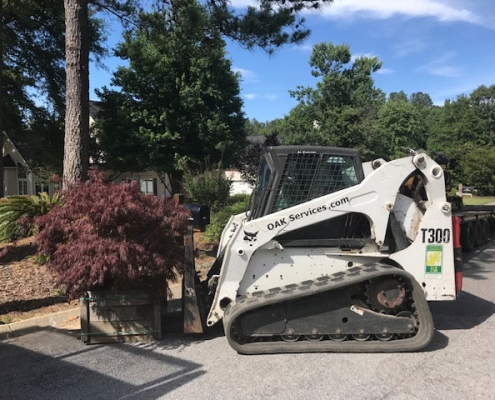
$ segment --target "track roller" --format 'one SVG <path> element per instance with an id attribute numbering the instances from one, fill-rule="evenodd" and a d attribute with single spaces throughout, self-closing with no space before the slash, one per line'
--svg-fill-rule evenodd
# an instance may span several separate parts
<path id="1" fill-rule="evenodd" d="M 227 307 L 224 317 L 224 330 L 230 345 L 241 354 L 289 353 L 294 352 L 393 352 L 414 351 L 424 348 L 431 341 L 434 331 L 432 317 L 421 286 L 409 273 L 392 266 L 379 265 L 348 268 L 345 274 L 340 273 L 303 282 L 296 286 L 275 288 L 246 295 L 238 298 Z"/>

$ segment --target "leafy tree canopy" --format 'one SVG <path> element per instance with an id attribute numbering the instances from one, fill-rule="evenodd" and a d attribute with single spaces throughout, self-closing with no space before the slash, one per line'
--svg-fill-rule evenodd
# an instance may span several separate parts
<path id="1" fill-rule="evenodd" d="M 409 100 L 416 108 L 420 109 L 429 108 L 433 107 L 433 103 L 431 98 L 428 94 L 421 92 L 418 92 L 411 94 Z"/>
<path id="2" fill-rule="evenodd" d="M 470 104 L 474 109 L 477 116 L 481 119 L 485 136 L 488 144 L 495 145 L 495 85 L 488 86 L 482 85 L 472 92 L 470 96 Z"/>
<path id="3" fill-rule="evenodd" d="M 375 119 L 379 107 L 385 100 L 385 94 L 374 86 L 374 79 L 370 76 L 381 68 L 381 62 L 375 57 L 358 57 L 353 61 L 351 55 L 350 48 L 347 44 L 335 45 L 331 43 L 321 43 L 314 46 L 310 59 L 311 73 L 317 78 L 322 78 L 316 83 L 316 88 L 308 87 L 300 87 L 289 93 L 299 101 L 299 105 L 294 108 L 286 119 L 287 131 L 280 132 L 281 143 L 296 144 L 310 144 L 360 148 L 363 154 L 367 153 L 366 149 L 371 148 L 376 133 L 372 123 Z"/>
<path id="4" fill-rule="evenodd" d="M 35 107 L 34 100 L 28 90 L 35 90 L 45 96 L 55 110 L 60 111 L 63 107 L 63 99 L 64 93 L 63 86 L 65 78 L 64 61 L 64 34 L 65 30 L 63 12 L 63 6 L 60 1 L 48 0 L 22 0 L 18 1 L 2 1 L 2 25 L 1 32 L 3 40 L 2 59 L 4 86 L 4 95 L 5 125 L 6 129 L 19 127 L 15 125 L 20 115 L 23 122 L 30 117 L 29 111 Z"/>
<path id="5" fill-rule="evenodd" d="M 379 109 L 377 121 L 381 134 L 386 140 L 387 147 L 381 147 L 382 158 L 396 158 L 402 156 L 410 150 L 424 149 L 426 144 L 420 112 L 412 104 L 408 102 L 407 97 L 396 97 L 390 96 L 390 99 Z"/>
<path id="6" fill-rule="evenodd" d="M 37 151 L 23 151 L 24 156 L 30 160 L 33 166 L 41 165 L 38 154 L 44 154 L 44 166 L 56 170 L 60 167 L 61 153 L 57 153 L 61 146 L 50 148 L 41 138 L 48 138 L 47 142 L 61 141 L 60 124 L 63 116 L 65 72 L 64 65 L 64 34 L 65 30 L 62 3 L 54 0 L 21 0 L 17 1 L 2 1 L 0 15 L 1 22 L 0 33 L 0 132 L 6 131 L 22 150 L 36 148 Z M 3 197 L 3 162 L 0 167 L 0 190 Z M 0 147 L 3 147 L 3 135 L 0 139 Z"/>
<path id="7" fill-rule="evenodd" d="M 475 108 L 470 105 L 471 101 L 468 96 L 462 95 L 453 101 L 447 100 L 444 105 L 436 114 L 431 126 L 431 136 L 428 142 L 428 149 L 436 151 L 445 151 L 448 155 L 458 149 L 472 146 L 483 146 L 490 143 L 489 133 L 485 131 L 483 122 Z"/>
<path id="8" fill-rule="evenodd" d="M 474 185 L 482 194 L 489 195 L 493 195 L 495 192 L 495 149 L 492 147 L 479 147 L 470 151 L 462 157 L 461 163 L 463 170 L 463 182 L 467 184 Z"/>
<path id="9" fill-rule="evenodd" d="M 104 155 L 104 161 L 107 167 L 118 171 L 151 169 L 161 173 L 173 173 L 180 170 L 183 162 L 204 166 L 206 154 L 212 164 L 222 160 L 227 163 L 244 143 L 244 118 L 240 96 L 238 76 L 232 72 L 230 60 L 225 58 L 225 44 L 217 27 L 203 7 L 196 0 L 181 0 L 168 6 L 141 13 L 137 27 L 127 32 L 123 42 L 119 44 L 116 54 L 129 62 L 129 67 L 122 67 L 114 74 L 112 85 L 119 87 L 119 91 L 104 88 L 99 94 L 102 100 L 102 109 L 98 126 L 98 144 Z"/>

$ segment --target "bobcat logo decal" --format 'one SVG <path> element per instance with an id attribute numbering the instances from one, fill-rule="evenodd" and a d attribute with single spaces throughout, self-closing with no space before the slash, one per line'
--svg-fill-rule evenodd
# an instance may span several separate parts
<path id="1" fill-rule="evenodd" d="M 245 241 L 254 242 L 257 240 L 257 235 L 259 231 L 257 231 L 253 233 L 248 232 L 244 231 L 245 237 L 244 235 L 244 239 Z"/>

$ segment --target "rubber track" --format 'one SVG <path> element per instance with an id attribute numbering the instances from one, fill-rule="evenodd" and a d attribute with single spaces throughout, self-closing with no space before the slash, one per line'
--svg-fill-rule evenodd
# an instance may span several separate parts
<path id="1" fill-rule="evenodd" d="M 283 287 L 255 292 L 238 298 L 227 307 L 223 320 L 224 328 L 229 344 L 238 352 L 242 354 L 328 352 L 397 352 L 416 351 L 425 347 L 431 342 L 434 332 L 433 320 L 422 288 L 412 275 L 403 270 L 389 265 L 380 264 L 371 266 L 356 267 L 331 275 Z M 304 340 L 295 342 L 275 341 L 265 341 L 238 343 L 232 335 L 232 326 L 236 319 L 246 312 L 257 308 L 280 303 L 309 296 L 359 283 L 371 279 L 380 277 L 385 275 L 399 275 L 407 280 L 419 320 L 419 326 L 415 336 L 388 341 L 368 341 L 362 342 L 349 340 L 340 342 L 327 340 L 317 342 Z"/>

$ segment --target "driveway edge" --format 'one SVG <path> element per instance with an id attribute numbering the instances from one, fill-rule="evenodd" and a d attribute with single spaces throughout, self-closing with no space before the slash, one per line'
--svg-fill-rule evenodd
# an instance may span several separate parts
<path id="1" fill-rule="evenodd" d="M 0 325 L 0 340 L 4 340 L 10 338 L 20 336 L 26 331 L 30 331 L 35 330 L 35 328 L 57 327 L 68 322 L 76 317 L 79 317 L 80 311 L 79 307 L 73 309 L 54 313 L 39 317 L 32 318 L 10 324 Z"/>

